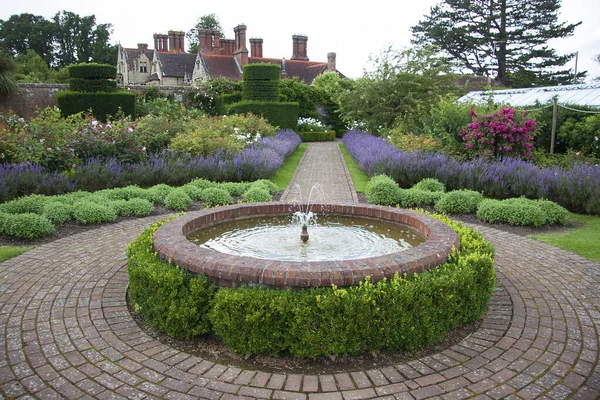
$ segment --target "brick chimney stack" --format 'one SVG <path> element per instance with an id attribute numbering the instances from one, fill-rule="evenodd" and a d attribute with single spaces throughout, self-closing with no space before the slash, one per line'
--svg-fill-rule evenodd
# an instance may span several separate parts
<path id="1" fill-rule="evenodd" d="M 138 50 L 147 51 L 148 49 L 148 44 L 146 43 L 139 43 L 137 44 Z"/>
<path id="2" fill-rule="evenodd" d="M 198 30 L 199 40 L 198 46 L 199 48 L 200 53 L 206 53 L 210 54 L 213 53 L 212 41 L 211 32 L 210 30 L 203 28 L 202 28 Z"/>
<path id="3" fill-rule="evenodd" d="M 179 49 L 181 53 L 185 53 L 185 32 L 181 31 L 178 32 L 179 36 Z"/>
<path id="4" fill-rule="evenodd" d="M 246 31 L 247 27 L 244 24 L 236 26 L 234 29 L 235 35 L 235 50 L 233 54 L 237 59 L 238 62 L 241 67 L 248 64 L 248 50 L 246 46 Z"/>
<path id="5" fill-rule="evenodd" d="M 220 34 L 218 30 L 213 30 L 212 32 L 213 44 L 213 48 L 215 52 L 218 52 L 221 48 L 220 38 Z"/>
<path id="6" fill-rule="evenodd" d="M 263 39 L 259 38 L 250 38 L 249 41 L 250 41 L 251 49 L 251 57 L 261 58 L 263 57 L 263 53 L 262 49 Z"/>
<path id="7" fill-rule="evenodd" d="M 327 67 L 326 71 L 329 72 L 335 72 L 337 71 L 336 66 L 336 53 L 332 52 L 331 52 L 327 54 Z"/>
<path id="8" fill-rule="evenodd" d="M 168 47 L 168 51 L 173 53 L 176 52 L 176 48 L 175 31 L 168 31 L 168 39 L 169 43 Z"/>
<path id="9" fill-rule="evenodd" d="M 292 35 L 293 43 L 293 54 L 291 60 L 300 60 L 309 61 L 309 58 L 307 56 L 307 43 L 308 37 L 301 35 Z"/>

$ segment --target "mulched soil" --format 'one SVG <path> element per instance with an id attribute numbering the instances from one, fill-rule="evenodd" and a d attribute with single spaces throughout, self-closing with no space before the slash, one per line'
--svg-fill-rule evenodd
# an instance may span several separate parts
<path id="1" fill-rule="evenodd" d="M 260 355 L 247 356 L 235 354 L 214 337 L 206 337 L 183 340 L 174 339 L 154 330 L 130 306 L 130 311 L 134 319 L 143 330 L 149 335 L 172 347 L 214 362 L 229 364 L 244 368 L 259 369 L 272 372 L 313 374 L 334 373 L 345 371 L 365 370 L 408 361 L 439 352 L 456 344 L 477 330 L 480 325 L 480 321 L 462 326 L 448 333 L 441 343 L 420 350 L 397 353 L 380 352 L 354 356 L 320 357 L 314 360 L 308 359 L 298 359 L 286 354 L 275 357 Z M 4 237 L 0 237 L 0 245 L 25 246 L 35 246 L 51 242 L 55 240 L 96 228 L 100 225 L 79 225 L 74 222 L 70 222 L 58 227 L 53 235 L 42 239 L 28 240 Z M 504 224 L 488 224 L 479 220 L 473 215 L 452 216 L 452 218 L 462 222 L 488 226 L 514 234 L 524 236 L 532 234 L 565 231 L 574 227 L 573 223 L 566 226 L 549 226 L 536 228 L 512 226 Z M 174 212 L 156 205 L 151 215 L 167 215 Z M 202 210 L 202 203 L 195 201 L 188 211 Z M 114 223 L 118 223 L 133 217 L 120 217 Z M 365 195 L 359 194 L 359 201 L 366 203 Z M 279 196 L 275 195 L 273 200 L 278 200 Z M 435 211 L 432 208 L 426 211 Z"/>

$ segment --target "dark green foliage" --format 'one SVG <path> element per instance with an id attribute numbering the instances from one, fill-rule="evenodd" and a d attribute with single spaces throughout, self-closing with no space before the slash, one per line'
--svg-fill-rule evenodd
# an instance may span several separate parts
<path id="1" fill-rule="evenodd" d="M 242 99 L 245 100 L 264 101 L 275 102 L 279 100 L 279 86 L 277 81 L 261 81 L 243 80 L 243 86 Z"/>
<path id="2" fill-rule="evenodd" d="M 41 215 L 47 218 L 53 225 L 57 226 L 65 223 L 69 221 L 73 218 L 73 207 L 68 204 L 56 201 L 45 203 Z"/>
<path id="3" fill-rule="evenodd" d="M 446 193 L 435 203 L 435 209 L 436 211 L 448 214 L 464 214 L 476 212 L 478 204 L 483 200 L 483 195 L 479 192 L 463 189 L 465 190 L 457 190 Z"/>
<path id="4" fill-rule="evenodd" d="M 227 114 L 227 107 L 232 104 L 238 102 L 242 101 L 242 92 L 238 92 L 230 94 L 214 95 L 214 104 L 215 114 L 219 115 L 223 115 Z"/>
<path id="5" fill-rule="evenodd" d="M 445 185 L 436 179 L 432 178 L 425 178 L 420 181 L 411 188 L 414 189 L 427 191 L 434 192 L 445 192 Z"/>
<path id="6" fill-rule="evenodd" d="M 430 206 L 440 199 L 444 194 L 443 192 L 437 191 L 419 190 L 421 189 L 410 188 L 412 189 L 399 189 L 398 199 L 398 203 L 403 207 L 409 208 L 410 207 L 419 207 Z"/>
<path id="7" fill-rule="evenodd" d="M 82 63 L 80 64 L 72 65 L 68 67 L 69 73 L 70 78 L 77 78 L 93 80 L 96 79 L 116 79 L 116 67 L 111 65 L 104 64 L 90 63 Z"/>
<path id="8" fill-rule="evenodd" d="M 32 239 L 47 236 L 53 233 L 55 229 L 53 224 L 46 217 L 32 213 L 24 213 L 20 214 L 2 214 L 0 217 L 3 220 L 1 229 L 5 235 L 26 239 Z"/>
<path id="9" fill-rule="evenodd" d="M 279 191 L 277 185 L 273 182 L 267 179 L 261 179 L 256 181 L 252 182 L 251 187 L 255 187 L 260 186 L 265 188 L 270 194 L 274 194 L 278 192 Z"/>
<path id="10" fill-rule="evenodd" d="M 217 206 L 230 205 L 232 202 L 232 198 L 230 194 L 226 190 L 216 187 L 205 189 L 202 194 L 202 202 L 205 207 L 213 207 Z"/>
<path id="11" fill-rule="evenodd" d="M 204 275 L 193 276 L 188 272 L 167 263 L 155 256 L 152 246 L 152 238 L 155 230 L 167 221 L 163 221 L 153 225 L 142 233 L 134 242 L 129 245 L 127 255 L 128 259 L 129 295 L 136 311 L 140 312 L 151 326 L 172 336 L 180 338 L 188 338 L 209 332 L 211 327 L 208 315 L 214 295 L 215 289 Z"/>
<path id="12" fill-rule="evenodd" d="M 86 112 L 91 109 L 95 117 L 103 121 L 109 116 L 116 116 L 122 112 L 124 115 L 135 116 L 136 94 L 129 92 L 101 93 L 86 93 L 67 91 L 63 91 L 56 94 L 57 104 L 60 109 L 63 116 L 67 116 L 81 112 Z"/>
<path id="13" fill-rule="evenodd" d="M 224 183 L 219 183 L 217 187 L 225 190 L 233 197 L 239 197 L 243 195 L 247 191 L 251 184 L 246 182 L 222 182 Z"/>
<path id="14" fill-rule="evenodd" d="M 73 214 L 77 223 L 82 224 L 91 224 L 107 222 L 113 222 L 116 218 L 116 214 L 114 210 L 107 205 L 111 202 L 109 201 L 103 204 L 99 202 L 95 202 L 90 198 L 89 200 L 81 201 L 74 204 L 73 209 Z"/>
<path id="15" fill-rule="evenodd" d="M 376 175 L 370 179 L 365 188 L 365 194 L 369 203 L 374 204 L 391 206 L 398 205 L 400 188 L 393 179 L 385 175 Z"/>
<path id="16" fill-rule="evenodd" d="M 77 92 L 87 92 L 91 93 L 100 92 L 112 92 L 116 91 L 117 85 L 115 80 L 96 79 L 70 78 L 69 81 L 69 90 Z"/>
<path id="17" fill-rule="evenodd" d="M 255 64 L 248 64 L 243 67 L 243 80 L 246 81 L 252 80 L 265 81 L 280 81 L 281 68 L 278 64 L 258 63 Z"/>
<path id="18" fill-rule="evenodd" d="M 272 197 L 268 190 L 258 185 L 256 185 L 247 190 L 243 195 L 243 201 L 249 203 L 263 202 L 267 202 L 272 201 Z"/>
<path id="19" fill-rule="evenodd" d="M 303 142 L 315 142 L 330 141 L 334 141 L 336 137 L 335 131 L 330 131 L 326 132 L 299 132 L 298 134 L 301 138 Z"/>
<path id="20" fill-rule="evenodd" d="M 228 107 L 228 114 L 240 114 L 251 113 L 266 118 L 271 125 L 277 126 L 281 129 L 288 129 L 297 130 L 298 111 L 298 103 L 255 101 L 248 100 L 232 104 Z"/>
<path id="21" fill-rule="evenodd" d="M 188 209 L 192 203 L 192 199 L 190 197 L 183 188 L 176 188 L 169 192 L 166 196 L 164 202 L 166 208 L 177 211 L 184 211 Z"/>
<path id="22" fill-rule="evenodd" d="M 279 93 L 280 97 L 279 100 L 285 102 L 299 102 L 299 117 L 304 118 L 318 118 L 318 115 L 316 107 L 316 96 L 313 90 L 305 83 L 301 81 L 297 78 L 285 79 L 281 79 L 279 82 Z"/>

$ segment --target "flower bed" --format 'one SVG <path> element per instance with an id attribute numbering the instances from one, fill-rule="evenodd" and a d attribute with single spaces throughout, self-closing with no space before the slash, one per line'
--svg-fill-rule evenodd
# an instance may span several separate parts
<path id="1" fill-rule="evenodd" d="M 600 215 L 600 165 L 576 164 L 568 169 L 558 168 L 541 168 L 530 162 L 509 158 L 499 161 L 489 161 L 478 159 L 472 161 L 462 162 L 442 153 L 404 152 L 382 139 L 361 131 L 349 131 L 343 138 L 344 144 L 351 155 L 357 160 L 360 169 L 370 176 L 382 174 L 390 176 L 402 187 L 410 187 L 424 178 L 436 178 L 445 185 L 448 190 L 468 189 L 480 192 L 486 197 L 501 199 L 522 196 L 535 199 L 547 199 L 553 201 L 574 212 Z"/>

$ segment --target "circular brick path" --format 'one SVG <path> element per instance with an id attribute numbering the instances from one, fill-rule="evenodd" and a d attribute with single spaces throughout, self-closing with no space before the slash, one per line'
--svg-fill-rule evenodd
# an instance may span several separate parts
<path id="1" fill-rule="evenodd" d="M 211 399 L 250 398 L 295 399 L 358 399 L 375 397 L 403 399 L 424 398 L 551 398 L 596 398 L 600 391 L 600 370 L 598 366 L 598 329 L 600 322 L 600 265 L 575 255 L 536 241 L 489 228 L 478 227 L 496 246 L 498 284 L 485 319 L 479 330 L 460 343 L 440 353 L 409 362 L 376 369 L 327 375 L 282 375 L 222 365 L 176 350 L 158 342 L 141 331 L 128 313 L 125 298 L 127 286 L 126 245 L 158 216 L 106 226 L 44 245 L 0 264 L 0 398 L 11 398 L 184 399 L 207 398 Z"/>

